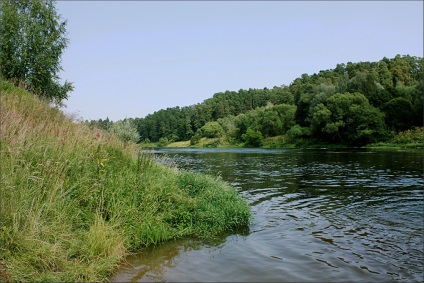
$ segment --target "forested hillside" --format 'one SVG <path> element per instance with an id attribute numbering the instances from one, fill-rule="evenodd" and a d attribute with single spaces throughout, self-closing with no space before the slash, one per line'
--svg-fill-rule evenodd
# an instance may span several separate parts
<path id="1" fill-rule="evenodd" d="M 423 125 L 423 95 L 424 91 L 423 74 L 423 58 L 398 55 L 393 59 L 384 58 L 377 62 L 366 62 L 339 64 L 333 69 L 321 71 L 312 75 L 304 74 L 297 78 L 289 85 L 276 86 L 271 88 L 219 92 L 201 103 L 192 106 L 167 108 L 141 118 L 127 119 L 136 127 L 140 137 L 139 141 L 164 142 L 191 140 L 191 144 L 196 144 L 202 137 L 213 138 L 224 138 L 230 143 L 244 142 L 248 145 L 259 146 L 262 138 L 284 135 L 292 140 L 301 139 L 309 139 L 332 143 L 352 145 L 362 145 L 385 140 L 399 132 Z M 107 120 L 99 120 L 90 122 L 108 129 L 113 123 Z"/>

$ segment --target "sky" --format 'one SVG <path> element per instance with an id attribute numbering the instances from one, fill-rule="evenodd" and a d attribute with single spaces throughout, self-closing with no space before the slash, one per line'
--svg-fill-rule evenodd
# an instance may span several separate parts
<path id="1" fill-rule="evenodd" d="M 423 57 L 423 1 L 57 1 L 56 8 L 63 20 L 67 20 L 67 36 L 69 43 L 62 56 L 60 78 L 74 83 L 74 91 L 69 94 L 64 112 L 85 120 L 109 119 L 115 121 L 127 118 L 141 118 L 160 110 L 170 107 L 195 105 L 220 92 L 288 85 L 295 79 L 305 73 L 311 75 L 320 71 L 335 68 L 338 63 L 369 61 L 379 61 L 385 57 L 394 58 L 397 54 Z"/>

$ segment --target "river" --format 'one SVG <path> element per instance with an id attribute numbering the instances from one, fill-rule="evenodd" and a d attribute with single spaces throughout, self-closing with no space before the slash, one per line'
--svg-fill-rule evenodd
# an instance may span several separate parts
<path id="1" fill-rule="evenodd" d="M 377 150 L 287 149 L 158 149 L 153 152 L 159 161 L 187 170 L 198 171 L 218 176 L 236 188 L 250 204 L 253 216 L 252 224 L 245 229 L 204 241 L 193 239 L 183 239 L 152 247 L 129 257 L 128 262 L 110 280 L 122 282 L 192 281 L 197 282 L 211 281 L 216 282 L 338 282 L 342 281 L 357 282 L 424 282 L 424 268 L 424 231 L 423 150 Z"/>

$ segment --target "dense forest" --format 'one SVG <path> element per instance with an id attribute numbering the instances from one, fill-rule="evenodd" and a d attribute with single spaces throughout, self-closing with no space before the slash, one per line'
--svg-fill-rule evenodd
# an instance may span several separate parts
<path id="1" fill-rule="evenodd" d="M 198 104 L 184 107 L 175 107 L 160 110 L 143 118 L 132 118 L 112 123 L 109 119 L 86 122 L 107 129 L 118 128 L 116 124 L 134 128 L 132 135 L 139 142 L 156 142 L 165 143 L 175 141 L 191 140 L 192 146 L 202 138 L 223 138 L 229 143 L 244 143 L 249 146 L 260 146 L 264 138 L 282 136 L 292 140 L 312 140 L 321 142 L 359 146 L 386 140 L 398 132 L 423 126 L 423 97 L 424 93 L 423 70 L 424 62 L 422 57 L 396 55 L 393 59 L 384 58 L 377 62 L 366 62 L 339 64 L 333 69 L 321 71 L 312 75 L 304 74 L 297 78 L 289 85 L 276 86 L 272 88 L 220 92 Z"/>

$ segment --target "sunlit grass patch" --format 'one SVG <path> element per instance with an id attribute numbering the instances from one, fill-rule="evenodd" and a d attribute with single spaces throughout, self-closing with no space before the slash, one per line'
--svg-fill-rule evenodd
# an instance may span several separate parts
<path id="1" fill-rule="evenodd" d="M 186 148 L 184 147 L 189 147 L 190 145 L 190 141 L 177 141 L 179 142 L 174 142 L 170 143 L 167 147 L 175 147 L 177 148 L 182 147 Z"/>
<path id="2" fill-rule="evenodd" d="M 415 127 L 415 128 L 403 131 L 393 135 L 393 138 L 387 142 L 382 142 L 371 144 L 366 147 L 371 148 L 424 148 L 424 127 Z"/>

